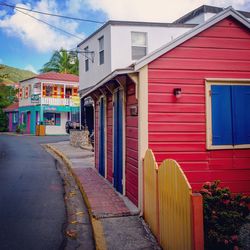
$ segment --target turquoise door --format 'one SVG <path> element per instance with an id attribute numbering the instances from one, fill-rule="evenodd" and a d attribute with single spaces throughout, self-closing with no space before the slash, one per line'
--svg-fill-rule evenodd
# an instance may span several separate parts
<path id="1" fill-rule="evenodd" d="M 114 95 L 114 127 L 113 125 L 114 133 L 114 157 L 113 161 L 114 165 L 114 186 L 117 191 L 121 193 L 123 192 L 123 187 L 122 183 L 123 175 L 123 92 L 119 89 Z"/>
<path id="2" fill-rule="evenodd" d="M 99 114 L 99 169 L 99 173 L 103 176 L 105 176 L 105 106 L 104 99 L 102 98 L 100 99 Z"/>

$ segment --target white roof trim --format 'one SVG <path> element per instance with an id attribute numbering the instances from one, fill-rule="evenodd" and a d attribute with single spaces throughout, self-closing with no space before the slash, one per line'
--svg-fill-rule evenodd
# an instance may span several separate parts
<path id="1" fill-rule="evenodd" d="M 115 77 L 122 74 L 134 73 L 134 70 L 132 69 L 118 69 L 120 70 L 116 70 L 112 72 L 110 73 L 112 74 L 110 74 L 104 78 L 102 80 L 92 87 L 91 87 L 86 91 L 88 92 L 83 93 L 81 96 L 81 98 L 88 96 L 89 94 L 97 89 L 107 82 L 109 81 Z M 79 90 L 82 91 L 84 90 Z"/>
<path id="2" fill-rule="evenodd" d="M 141 68 L 157 58 L 174 48 L 191 38 L 222 20 L 229 16 L 233 17 L 244 25 L 248 28 L 250 28 L 250 22 L 241 14 L 235 10 L 231 7 L 228 7 L 228 8 L 209 19 L 208 21 L 195 27 L 189 31 L 178 37 L 174 40 L 170 42 L 149 54 L 136 62 L 134 66 L 135 71 L 139 70 Z"/>

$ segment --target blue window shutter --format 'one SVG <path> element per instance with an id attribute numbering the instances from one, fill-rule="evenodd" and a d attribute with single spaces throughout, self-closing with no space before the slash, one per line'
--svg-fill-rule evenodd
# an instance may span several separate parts
<path id="1" fill-rule="evenodd" d="M 232 86 L 232 95 L 233 123 L 233 137 L 234 143 L 235 145 L 240 144 L 250 144 L 250 86 L 244 86 L 240 85 L 242 86 Z"/>
<path id="2" fill-rule="evenodd" d="M 233 145 L 232 128 L 232 121 L 231 98 L 231 87 L 227 85 L 221 85 L 223 86 L 216 85 L 212 85 L 211 88 L 211 94 L 212 116 L 212 145 Z"/>

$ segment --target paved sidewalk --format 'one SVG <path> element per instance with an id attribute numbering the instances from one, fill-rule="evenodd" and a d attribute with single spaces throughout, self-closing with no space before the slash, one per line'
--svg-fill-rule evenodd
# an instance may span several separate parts
<path id="1" fill-rule="evenodd" d="M 76 180 L 89 209 L 90 216 L 91 216 L 94 235 L 97 249 L 156 249 L 160 249 L 154 238 L 142 219 L 138 215 L 138 210 L 132 203 L 115 191 L 109 182 L 99 175 L 94 166 L 94 153 L 89 150 L 85 150 L 80 148 L 76 148 L 71 146 L 67 140 L 62 142 L 49 144 L 48 147 L 60 156 L 71 170 Z"/>

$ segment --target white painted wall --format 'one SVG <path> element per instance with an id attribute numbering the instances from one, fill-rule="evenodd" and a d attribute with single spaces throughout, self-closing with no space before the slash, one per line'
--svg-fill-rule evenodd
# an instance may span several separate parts
<path id="1" fill-rule="evenodd" d="M 36 78 L 32 78 L 34 79 L 30 79 L 23 82 L 21 82 L 19 87 L 23 89 L 23 96 L 25 96 L 25 87 L 29 86 L 30 84 L 32 89 L 31 91 L 33 94 L 33 86 L 37 81 L 38 83 L 38 79 Z M 23 97 L 21 100 L 19 97 L 19 105 L 20 107 L 25 106 L 32 106 L 37 104 L 31 103 L 31 99 L 30 97 L 26 98 Z"/>
<path id="2" fill-rule="evenodd" d="M 89 60 L 89 71 L 85 72 L 85 54 L 83 54 L 79 53 L 79 69 L 80 85 L 80 89 L 84 89 L 96 83 L 101 79 L 102 79 L 111 72 L 111 56 L 110 49 L 111 51 L 110 29 L 110 24 L 103 29 L 92 37 L 79 47 L 83 52 L 84 48 L 88 47 L 89 51 L 94 51 L 94 62 L 91 62 L 90 58 Z M 100 65 L 99 64 L 99 43 L 98 39 L 103 36 L 104 38 L 104 64 Z"/>
<path id="3" fill-rule="evenodd" d="M 67 120 L 67 112 L 61 112 L 61 122 L 60 126 L 50 126 L 46 125 L 46 132 L 45 130 L 46 135 L 58 135 L 67 134 L 65 130 L 65 124 Z"/>
<path id="4" fill-rule="evenodd" d="M 147 54 L 159 48 L 184 33 L 191 29 L 189 28 L 164 27 L 144 26 L 121 26 L 115 25 L 111 27 L 112 48 L 111 55 L 111 69 L 112 71 L 117 69 L 126 67 L 130 65 L 134 62 L 131 55 L 131 32 L 147 32 Z"/>
<path id="5" fill-rule="evenodd" d="M 80 85 L 80 90 L 85 89 L 96 84 L 108 75 L 114 70 L 123 68 L 127 67 L 133 63 L 131 56 L 131 31 L 142 32 L 147 32 L 148 49 L 147 54 L 157 49 L 163 45 L 169 42 L 178 36 L 190 30 L 190 28 L 178 27 L 164 27 L 161 25 L 157 26 L 143 25 L 131 25 L 109 24 L 102 29 L 83 43 L 78 49 L 83 50 L 88 46 L 90 51 L 94 51 L 95 55 L 94 59 L 94 63 L 89 62 L 89 71 L 85 72 L 85 57 L 83 54 L 79 54 L 79 63 Z M 104 35 L 105 57 L 105 61 L 104 65 L 99 65 L 99 44 L 97 39 Z"/>

